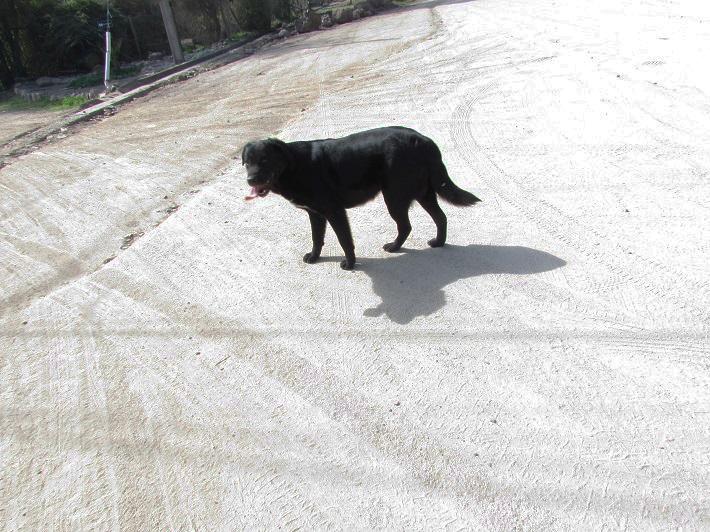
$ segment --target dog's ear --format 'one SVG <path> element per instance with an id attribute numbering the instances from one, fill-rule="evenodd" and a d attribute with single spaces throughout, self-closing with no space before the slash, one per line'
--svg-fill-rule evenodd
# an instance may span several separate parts
<path id="1" fill-rule="evenodd" d="M 241 154 L 242 165 L 246 164 L 245 163 L 245 158 L 248 151 L 252 146 L 253 142 L 248 142 L 243 148 Z"/>
<path id="2" fill-rule="evenodd" d="M 279 139 L 275 138 L 270 138 L 265 141 L 270 145 L 277 149 L 284 157 L 285 162 L 287 167 L 292 163 L 293 159 L 293 155 L 290 150 L 287 144 Z"/>

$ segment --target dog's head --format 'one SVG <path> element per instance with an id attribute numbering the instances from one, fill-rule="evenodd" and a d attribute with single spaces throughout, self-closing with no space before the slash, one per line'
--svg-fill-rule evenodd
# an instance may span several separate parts
<path id="1" fill-rule="evenodd" d="M 242 164 L 247 168 L 247 182 L 252 188 L 251 193 L 245 198 L 249 200 L 265 196 L 272 190 L 278 187 L 279 180 L 289 165 L 291 156 L 286 144 L 278 139 L 267 139 L 247 143 L 242 150 Z"/>

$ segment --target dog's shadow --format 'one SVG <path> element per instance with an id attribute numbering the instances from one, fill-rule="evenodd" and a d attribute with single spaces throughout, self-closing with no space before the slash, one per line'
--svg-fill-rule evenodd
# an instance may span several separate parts
<path id="1" fill-rule="evenodd" d="M 405 250 L 401 253 L 384 258 L 364 259 L 357 268 L 371 277 L 374 291 L 382 300 L 376 307 L 365 310 L 364 315 L 370 317 L 385 315 L 397 324 L 405 324 L 420 316 L 430 315 L 443 307 L 446 303 L 444 287 L 458 280 L 488 274 L 526 275 L 539 273 L 562 267 L 567 263 L 558 257 L 542 251 L 520 246 L 471 245 L 465 246 L 447 245 L 443 248 L 419 250 Z"/>

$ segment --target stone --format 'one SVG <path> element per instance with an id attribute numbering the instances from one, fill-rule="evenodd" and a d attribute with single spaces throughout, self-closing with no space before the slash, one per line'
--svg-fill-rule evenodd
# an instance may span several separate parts
<path id="1" fill-rule="evenodd" d="M 352 4 L 354 10 L 360 9 L 363 10 L 370 10 L 370 12 L 373 8 L 373 4 L 368 0 L 352 0 L 351 4 Z"/>
<path id="2" fill-rule="evenodd" d="M 183 48 L 188 47 L 192 47 L 194 46 L 194 42 L 192 38 L 185 38 L 180 40 L 180 44 Z"/>
<path id="3" fill-rule="evenodd" d="M 45 87 L 62 84 L 65 81 L 60 78 L 52 77 L 39 77 L 35 82 L 37 86 L 41 87 Z"/>
<path id="4" fill-rule="evenodd" d="M 334 23 L 340 24 L 349 22 L 353 20 L 353 6 L 344 6 L 333 9 L 332 14 Z"/>
<path id="5" fill-rule="evenodd" d="M 295 28 L 297 32 L 302 33 L 313 31 L 319 28 L 321 23 L 321 15 L 314 11 L 309 10 L 306 15 L 306 16 L 300 19 L 296 20 Z"/>
<path id="6" fill-rule="evenodd" d="M 313 29 L 317 29 L 320 27 L 321 21 L 321 15 L 317 12 L 313 10 L 309 10 L 308 14 L 307 15 L 310 23 L 313 27 Z"/>

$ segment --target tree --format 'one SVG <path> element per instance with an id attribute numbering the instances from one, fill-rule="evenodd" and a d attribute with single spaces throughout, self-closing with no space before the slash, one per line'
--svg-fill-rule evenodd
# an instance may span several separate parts
<path id="1" fill-rule="evenodd" d="M 26 75 L 26 70 L 22 58 L 22 54 L 20 44 L 20 30 L 21 26 L 20 21 L 22 17 L 15 0 L 7 0 L 0 4 L 0 82 L 4 88 L 8 88 L 12 86 L 16 77 L 20 77 Z"/>
<path id="2" fill-rule="evenodd" d="M 4 88 L 10 88 L 18 77 L 52 75 L 68 72 L 86 71 L 103 62 L 103 33 L 98 24 L 105 21 L 105 3 L 94 0 L 0 0 L 0 81 Z M 112 8 L 112 28 L 114 48 L 117 57 L 121 48 L 121 43 L 128 34 L 128 26 L 120 11 Z"/>

